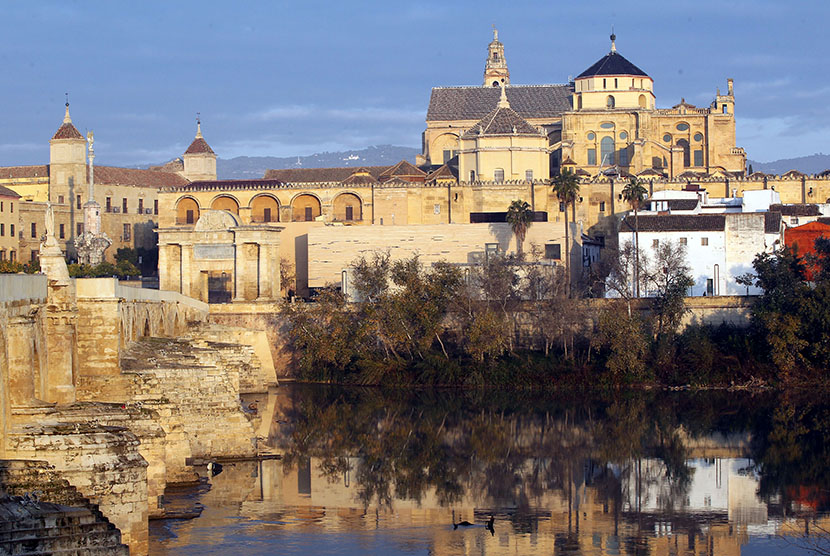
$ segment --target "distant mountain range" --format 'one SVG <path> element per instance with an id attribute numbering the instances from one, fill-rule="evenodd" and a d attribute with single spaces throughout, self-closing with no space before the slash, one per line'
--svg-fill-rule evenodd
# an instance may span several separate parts
<path id="1" fill-rule="evenodd" d="M 414 164 L 416 155 L 421 153 L 417 148 L 388 145 L 379 145 L 356 150 L 317 153 L 307 156 L 285 157 L 250 157 L 244 156 L 228 159 L 218 158 L 217 163 L 218 179 L 253 179 L 262 178 L 268 169 L 375 166 L 391 165 L 405 159 Z M 808 174 L 816 174 L 830 168 L 830 155 L 821 153 L 812 155 L 769 162 L 763 162 L 748 160 L 748 165 L 752 165 L 752 170 L 770 174 L 782 174 L 793 169 Z"/>
<path id="2" fill-rule="evenodd" d="M 754 172 L 762 172 L 766 174 L 775 174 L 780 175 L 790 170 L 794 169 L 806 174 L 816 174 L 830 168 L 830 155 L 821 153 L 817 153 L 812 155 L 788 159 L 782 159 L 770 162 L 747 161 L 748 167 L 751 165 Z"/>
<path id="3" fill-rule="evenodd" d="M 414 164 L 416 155 L 420 154 L 420 150 L 415 148 L 389 145 L 380 145 L 357 150 L 318 153 L 306 156 L 288 157 L 250 157 L 244 156 L 227 159 L 218 158 L 217 163 L 217 174 L 219 179 L 247 179 L 262 178 L 268 169 L 305 168 L 374 166 L 392 165 L 404 159 Z"/>

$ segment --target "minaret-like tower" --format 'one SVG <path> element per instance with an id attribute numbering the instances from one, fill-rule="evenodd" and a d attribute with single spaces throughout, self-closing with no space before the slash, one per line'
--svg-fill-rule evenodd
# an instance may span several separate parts
<path id="1" fill-rule="evenodd" d="M 509 72 L 506 60 L 504 54 L 504 46 L 498 39 L 498 30 L 493 25 L 493 40 L 488 47 L 488 56 L 486 62 L 484 74 L 484 87 L 488 86 L 497 87 L 509 84 Z"/>
<path id="2" fill-rule="evenodd" d="M 101 207 L 94 198 L 94 140 L 93 131 L 88 131 L 87 136 L 89 165 L 88 170 L 88 194 L 89 200 L 83 205 L 84 213 L 84 233 L 75 239 L 75 245 L 80 263 L 94 266 L 104 261 L 104 251 L 113 243 L 101 229 Z"/>
<path id="3" fill-rule="evenodd" d="M 202 136 L 200 118 L 197 116 L 197 132 L 195 138 L 183 155 L 183 161 L 184 167 L 183 176 L 190 181 L 217 180 L 216 161 L 217 156 Z"/>

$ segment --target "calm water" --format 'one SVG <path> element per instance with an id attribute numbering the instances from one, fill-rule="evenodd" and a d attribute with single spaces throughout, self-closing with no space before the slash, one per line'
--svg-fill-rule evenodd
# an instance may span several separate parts
<path id="1" fill-rule="evenodd" d="M 151 555 L 370 554 L 513 554 L 668 555 L 811 554 L 812 543 L 830 551 L 830 428 L 830 403 L 808 397 L 730 393 L 648 393 L 605 399 L 564 396 L 443 392 L 393 392 L 293 385 L 259 397 L 262 432 L 284 459 L 229 465 L 202 488 L 166 493 L 167 506 L 205 505 L 201 518 L 151 522 Z M 463 519 L 473 525 L 452 528 Z M 492 515 L 493 532 L 484 526 Z"/>

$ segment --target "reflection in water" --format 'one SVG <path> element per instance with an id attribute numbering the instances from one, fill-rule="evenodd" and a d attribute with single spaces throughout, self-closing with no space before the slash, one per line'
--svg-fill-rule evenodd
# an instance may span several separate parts
<path id="1" fill-rule="evenodd" d="M 168 505 L 197 500 L 206 507 L 200 519 L 154 523 L 152 554 L 390 553 L 399 554 L 741 554 L 741 548 L 768 554 L 804 553 L 801 534 L 827 526 L 830 479 L 827 463 L 828 407 L 808 400 L 782 399 L 772 395 L 640 393 L 612 400 L 563 399 L 517 394 L 365 390 L 296 385 L 272 391 L 269 443 L 284 459 L 226 465 L 222 474 L 212 477 L 209 490 L 166 495 Z"/>

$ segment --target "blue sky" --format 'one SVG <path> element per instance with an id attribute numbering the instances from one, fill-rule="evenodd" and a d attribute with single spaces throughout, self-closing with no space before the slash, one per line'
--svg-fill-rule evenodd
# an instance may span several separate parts
<path id="1" fill-rule="evenodd" d="M 750 158 L 763 161 L 830 151 L 830 77 L 826 26 L 830 18 L 830 2 L 816 1 L 574 2 L 533 1 L 419 2 L 211 2 L 159 2 L 4 2 L 1 9 L 0 65 L 4 68 L 0 115 L 0 165 L 48 163 L 48 140 L 62 121 L 64 92 L 69 92 L 73 120 L 80 131 L 95 130 L 97 163 L 124 165 L 163 162 L 181 154 L 193 138 L 196 112 L 201 112 L 204 135 L 219 156 L 289 156 L 386 144 L 418 147 L 432 86 L 480 85 L 492 23 L 498 26 L 514 84 L 564 83 L 608 52 L 610 28 L 615 25 L 618 51 L 654 78 L 658 107 L 669 107 L 681 100 L 707 107 L 718 87 L 725 91 L 727 76 L 735 79 L 738 146 L 745 147 Z"/>

